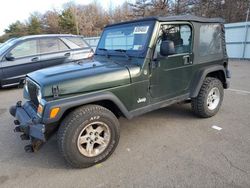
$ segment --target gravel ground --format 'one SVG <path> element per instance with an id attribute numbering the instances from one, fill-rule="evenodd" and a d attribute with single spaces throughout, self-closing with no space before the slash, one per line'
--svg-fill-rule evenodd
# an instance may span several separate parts
<path id="1" fill-rule="evenodd" d="M 250 71 L 250 61 L 233 61 L 229 63 L 232 71 L 231 89 L 225 91 L 225 98 L 221 109 L 217 115 L 208 119 L 200 119 L 193 115 L 189 104 L 176 105 L 158 110 L 136 118 L 132 120 L 120 119 L 121 127 L 121 136 L 119 144 L 113 155 L 106 161 L 91 168 L 79 170 L 73 169 L 66 164 L 58 152 L 56 139 L 54 136 L 38 153 L 25 153 L 23 149 L 26 142 L 20 140 L 19 136 L 13 132 L 13 119 L 8 112 L 9 106 L 22 99 L 22 89 L 12 89 L 0 90 L 0 187 L 75 187 L 166 187 L 227 187 L 250 187 Z M 211 128 L 215 125 L 221 127 L 221 131 Z"/>

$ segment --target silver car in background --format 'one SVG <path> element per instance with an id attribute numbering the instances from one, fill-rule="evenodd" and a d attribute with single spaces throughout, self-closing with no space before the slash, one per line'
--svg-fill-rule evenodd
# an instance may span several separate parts
<path id="1" fill-rule="evenodd" d="M 11 41 L 17 38 L 11 38 L 9 39 L 3 43 L 0 43 L 0 48 Z"/>

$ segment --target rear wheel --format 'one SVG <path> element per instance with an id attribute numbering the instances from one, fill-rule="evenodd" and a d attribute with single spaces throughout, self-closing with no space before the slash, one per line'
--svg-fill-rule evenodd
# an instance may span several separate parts
<path id="1" fill-rule="evenodd" d="M 224 94 L 224 90 L 221 82 L 219 79 L 210 77 L 206 77 L 204 81 L 202 86 L 197 97 L 192 99 L 191 103 L 193 112 L 200 117 L 204 117 L 205 118 L 213 116 L 218 112 L 222 103 Z"/>
<path id="2" fill-rule="evenodd" d="M 68 163 L 72 166 L 76 168 L 86 168 L 101 162 L 105 160 L 112 154 L 116 147 L 118 143 L 119 139 L 119 123 L 116 117 L 112 112 L 105 108 L 101 106 L 95 105 L 88 105 L 79 108 L 75 110 L 66 117 L 63 121 L 58 131 L 58 142 L 59 148 L 63 156 Z"/>

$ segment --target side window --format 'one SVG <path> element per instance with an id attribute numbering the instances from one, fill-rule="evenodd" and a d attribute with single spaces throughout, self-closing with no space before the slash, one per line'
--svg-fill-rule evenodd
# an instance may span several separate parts
<path id="1" fill-rule="evenodd" d="M 201 56 L 205 56 L 210 55 L 217 54 L 222 52 L 221 35 L 221 26 L 218 24 L 206 24 L 208 25 L 203 25 L 200 27 L 200 31 L 199 48 L 199 55 Z"/>
<path id="2" fill-rule="evenodd" d="M 163 25 L 161 35 L 157 43 L 156 47 L 156 51 L 159 52 L 160 52 L 160 46 L 162 41 L 168 40 L 173 41 L 175 49 L 175 54 L 189 53 L 191 52 L 192 44 L 192 31 L 190 26 L 186 24 L 183 24 L 179 25 Z"/>
<path id="3" fill-rule="evenodd" d="M 18 58 L 30 56 L 36 55 L 38 54 L 37 45 L 37 40 L 28 40 L 30 41 L 26 41 L 18 45 L 10 51 L 10 52 L 14 58 Z"/>
<path id="4" fill-rule="evenodd" d="M 67 39 L 75 44 L 80 48 L 87 48 L 88 46 L 85 42 L 81 37 L 69 37 L 65 38 Z"/>
<path id="5" fill-rule="evenodd" d="M 40 42 L 40 53 L 50 53 L 64 51 L 69 49 L 63 42 L 58 39 L 54 38 L 49 38 L 51 39 L 41 39 Z"/>

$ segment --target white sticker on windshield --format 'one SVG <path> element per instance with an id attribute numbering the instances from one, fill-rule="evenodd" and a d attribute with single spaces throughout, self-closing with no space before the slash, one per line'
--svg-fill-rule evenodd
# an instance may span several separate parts
<path id="1" fill-rule="evenodd" d="M 146 34 L 148 32 L 149 26 L 137 26 L 139 27 L 135 27 L 133 34 Z"/>

